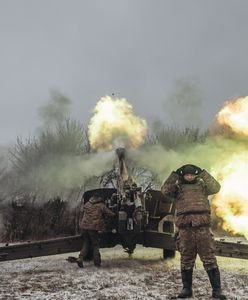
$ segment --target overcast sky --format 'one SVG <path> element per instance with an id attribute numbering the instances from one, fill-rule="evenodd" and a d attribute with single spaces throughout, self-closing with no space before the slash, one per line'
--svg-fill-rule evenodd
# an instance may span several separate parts
<path id="1" fill-rule="evenodd" d="M 227 99 L 248 94 L 248 1 L 244 0 L 180 0 L 97 0 L 0 0 L 0 138 L 0 143 L 14 142 L 17 136 L 27 137 L 40 123 L 37 110 L 49 100 L 49 91 L 54 87 L 73 101 L 72 115 L 86 123 L 90 117 L 92 109 L 100 97 L 113 92 L 120 97 L 126 97 L 132 104 L 137 114 L 149 120 L 159 118 L 166 122 L 172 122 L 164 104 L 173 91 L 175 80 L 182 78 L 194 81 L 201 91 L 205 124 L 210 122 Z"/>

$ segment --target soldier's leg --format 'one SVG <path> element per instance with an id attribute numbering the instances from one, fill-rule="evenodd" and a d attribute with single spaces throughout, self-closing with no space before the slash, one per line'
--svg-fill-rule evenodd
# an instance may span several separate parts
<path id="1" fill-rule="evenodd" d="M 193 228 L 186 228 L 184 229 L 180 229 L 179 232 L 178 242 L 177 240 L 178 249 L 181 255 L 181 272 L 183 287 L 182 291 L 179 293 L 178 298 L 186 298 L 191 297 L 193 293 L 192 288 L 192 279 L 193 269 L 195 262 L 196 257 L 196 253 L 195 236 Z"/>
<path id="2" fill-rule="evenodd" d="M 196 230 L 196 234 L 197 254 L 198 252 L 200 258 L 203 263 L 205 270 L 214 269 L 212 268 L 217 268 L 217 262 L 215 254 L 215 247 L 214 238 L 212 233 L 209 227 L 198 227 L 197 232 Z"/>
<path id="3" fill-rule="evenodd" d="M 197 236 L 197 248 L 199 256 L 203 263 L 205 269 L 208 275 L 212 288 L 212 297 L 218 299 L 226 299 L 225 295 L 223 295 L 221 291 L 221 287 L 220 274 L 215 255 L 215 249 L 214 238 L 210 228 L 206 227 L 203 227 L 198 229 Z"/>
<path id="4" fill-rule="evenodd" d="M 83 245 L 79 255 L 79 257 L 77 261 L 79 267 L 83 267 L 83 261 L 84 259 L 87 255 L 89 250 L 90 244 L 90 239 L 89 234 L 87 230 L 84 230 L 82 233 L 83 241 Z"/>
<path id="5" fill-rule="evenodd" d="M 90 232 L 89 230 L 89 234 L 92 246 L 93 246 L 93 253 L 94 265 L 98 267 L 101 265 L 101 257 L 99 249 L 100 249 L 100 238 L 98 233 L 99 232 L 95 230 L 91 230 Z"/>
<path id="6" fill-rule="evenodd" d="M 194 228 L 190 227 L 186 227 L 188 228 L 179 229 L 179 232 L 178 249 L 181 255 L 181 269 L 186 270 L 193 269 L 195 263 L 197 252 L 195 235 Z"/>

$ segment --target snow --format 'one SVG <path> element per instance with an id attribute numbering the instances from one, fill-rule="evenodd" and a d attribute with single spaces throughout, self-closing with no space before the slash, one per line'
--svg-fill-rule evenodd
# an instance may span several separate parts
<path id="1" fill-rule="evenodd" d="M 132 258 L 128 258 L 128 255 L 119 246 L 114 248 L 101 250 L 103 263 L 101 268 L 95 268 L 92 263 L 85 263 L 85 267 L 81 269 L 75 264 L 66 261 L 68 254 L 5 262 L 0 262 L 0 299 L 9 299 L 13 300 L 26 299 L 44 300 L 53 299 L 77 300 L 78 299 L 110 300 L 125 299 L 143 299 L 147 300 L 151 299 L 164 300 L 169 299 L 177 294 L 181 289 L 180 262 L 178 253 L 175 258 L 166 261 L 162 260 L 162 250 L 149 248 L 137 247 L 137 248 Z M 248 260 L 243 260 L 218 257 L 218 261 L 220 268 L 222 280 L 222 287 L 228 299 L 237 299 L 248 300 Z M 200 299 L 205 300 L 211 298 L 211 288 L 206 273 L 203 268 L 201 262 L 197 260 L 193 281 L 194 299 Z M 76 256 L 79 253 L 69 254 Z"/>

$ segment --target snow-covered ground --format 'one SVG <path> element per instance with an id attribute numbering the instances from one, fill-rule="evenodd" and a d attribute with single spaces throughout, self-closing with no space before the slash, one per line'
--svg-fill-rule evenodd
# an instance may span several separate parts
<path id="1" fill-rule="evenodd" d="M 130 260 L 120 247 L 116 247 L 111 249 L 101 249 L 103 263 L 100 269 L 95 268 L 91 263 L 85 263 L 85 268 L 81 269 L 75 264 L 66 261 L 68 254 L 7 262 L 0 262 L 0 299 L 33 299 L 37 300 L 48 299 L 93 299 L 97 300 L 132 299 L 153 299 L 162 300 L 169 299 L 177 294 L 181 288 L 180 265 L 179 254 L 176 258 L 166 261 L 161 260 L 162 251 L 158 249 L 146 248 L 138 247 Z M 219 257 L 218 260 L 221 272 L 223 289 L 227 295 L 227 299 L 238 299 L 243 300 L 248 299 L 248 260 L 243 260 L 224 258 Z M 194 273 L 193 287 L 194 289 L 194 299 L 209 299 L 211 295 L 211 288 L 206 274 L 199 260 L 198 259 Z M 69 255 L 77 255 L 77 253 Z"/>

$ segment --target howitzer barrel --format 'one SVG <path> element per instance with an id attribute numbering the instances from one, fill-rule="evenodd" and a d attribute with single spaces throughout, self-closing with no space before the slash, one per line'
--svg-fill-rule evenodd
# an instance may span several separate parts
<path id="1" fill-rule="evenodd" d="M 118 148 L 116 149 L 116 153 L 117 155 L 119 160 L 121 160 L 125 159 L 125 155 L 126 151 L 125 148 Z"/>
<path id="2" fill-rule="evenodd" d="M 124 185 L 125 181 L 129 178 L 127 169 L 125 163 L 125 158 L 126 152 L 125 148 L 118 148 L 117 147 L 116 152 L 118 159 L 118 167 L 117 184 L 117 193 L 121 195 L 122 194 L 124 193 Z"/>

